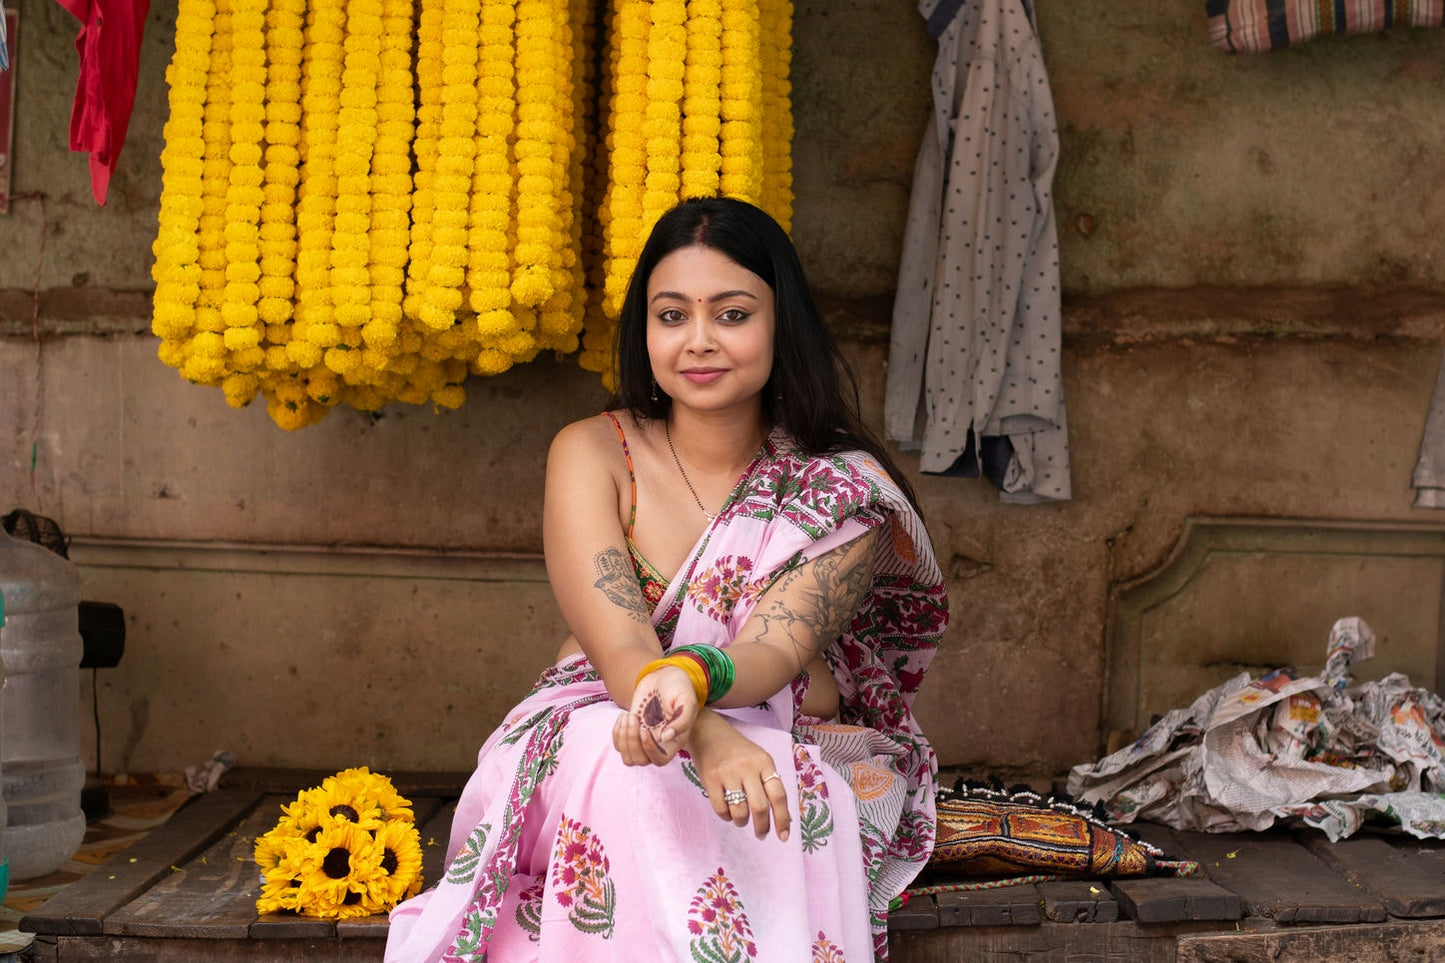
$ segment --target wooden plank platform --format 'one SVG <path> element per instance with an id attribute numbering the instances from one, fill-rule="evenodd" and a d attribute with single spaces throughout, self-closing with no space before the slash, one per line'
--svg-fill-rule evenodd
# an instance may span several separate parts
<path id="1" fill-rule="evenodd" d="M 1206 835 L 1151 826 L 1141 834 L 1173 857 L 1199 860 L 1206 875 L 1189 879 L 1069 880 L 916 897 L 890 918 L 893 963 L 952 963 L 980 959 L 1057 959 L 1111 961 L 1445 960 L 1445 843 L 1370 832 L 1334 845 L 1312 831 Z M 50 961 L 118 959 L 379 961 L 388 925 L 384 915 L 336 923 L 254 911 L 260 880 L 251 857 L 254 838 L 274 825 L 280 805 L 330 773 L 242 770 L 229 774 L 221 789 L 192 799 L 159 828 L 23 918 L 21 928 L 38 934 L 27 959 Z M 392 774 L 399 791 L 413 801 L 423 843 L 425 879 L 438 878 L 456 798 L 467 774 Z"/>

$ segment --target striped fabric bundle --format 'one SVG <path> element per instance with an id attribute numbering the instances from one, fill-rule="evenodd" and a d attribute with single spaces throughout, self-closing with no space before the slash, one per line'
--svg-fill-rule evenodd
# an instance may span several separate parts
<path id="1" fill-rule="evenodd" d="M 1214 46 L 1228 53 L 1263 53 L 1303 43 L 1320 36 L 1377 32 L 1393 26 L 1441 26 L 1445 16 L 1445 0 L 1205 0 L 1211 41 Z"/>

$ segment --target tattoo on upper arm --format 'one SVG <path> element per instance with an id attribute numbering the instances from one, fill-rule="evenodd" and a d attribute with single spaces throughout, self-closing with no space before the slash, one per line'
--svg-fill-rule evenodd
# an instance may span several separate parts
<path id="1" fill-rule="evenodd" d="M 613 604 L 622 609 L 635 621 L 645 624 L 651 620 L 645 600 L 642 596 L 636 577 L 623 554 L 615 548 L 609 548 L 593 557 L 594 567 L 599 577 L 594 582 L 594 587 L 600 590 Z"/>
<path id="2" fill-rule="evenodd" d="M 873 536 L 869 533 L 783 575 L 769 590 L 760 609 L 754 616 L 761 623 L 755 642 L 774 645 L 792 651 L 800 672 L 825 647 L 835 639 L 855 614 L 871 583 L 873 554 Z"/>

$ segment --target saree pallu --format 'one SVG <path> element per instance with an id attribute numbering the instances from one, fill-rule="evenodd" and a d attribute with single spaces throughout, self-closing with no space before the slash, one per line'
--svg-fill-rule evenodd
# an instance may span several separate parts
<path id="1" fill-rule="evenodd" d="M 840 714 L 829 722 L 800 715 L 806 674 L 757 707 L 721 710 L 739 731 L 769 752 L 783 778 L 793 825 L 787 842 L 756 836 L 715 815 L 686 750 L 662 767 L 625 767 L 611 744 L 618 708 L 585 656 L 569 658 L 545 671 L 534 689 L 486 741 L 454 816 L 443 879 L 392 912 L 386 959 L 398 963 L 428 960 L 556 961 L 866 961 L 887 959 L 887 904 L 909 884 L 932 852 L 937 760 L 911 713 L 911 702 L 947 622 L 946 594 L 921 521 L 885 473 L 861 453 L 806 458 L 776 430 L 656 605 L 652 619 L 662 643 L 730 645 L 767 589 L 783 574 L 875 528 L 880 529 L 870 591 L 847 630 L 823 652 L 842 694 Z"/>

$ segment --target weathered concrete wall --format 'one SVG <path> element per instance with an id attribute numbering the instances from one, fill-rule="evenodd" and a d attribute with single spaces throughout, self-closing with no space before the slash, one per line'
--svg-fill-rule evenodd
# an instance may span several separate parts
<path id="1" fill-rule="evenodd" d="M 950 585 L 955 620 L 918 707 L 945 763 L 1047 775 L 1094 757 L 1099 746 L 1111 590 L 1159 566 L 1194 514 L 1434 523 L 1439 515 L 1411 509 L 1410 477 L 1445 333 L 1445 192 L 1438 187 L 1445 137 L 1445 30 L 1332 39 L 1259 58 L 1230 57 L 1210 49 L 1199 2 L 1039 0 L 1038 21 L 1059 115 L 1062 149 L 1057 181 L 1075 500 L 1062 506 L 1006 507 L 984 482 L 915 477 Z M 146 314 L 172 6 L 154 7 L 132 127 L 107 209 L 92 205 L 84 158 L 65 151 L 74 68 L 73 25 L 57 4 L 25 0 L 22 17 L 14 207 L 0 222 L 0 503 L 53 515 L 73 537 L 91 596 L 121 602 L 132 618 L 127 658 L 98 676 L 106 768 L 176 769 L 228 747 L 246 764 L 467 769 L 480 740 L 550 656 L 560 622 L 535 578 L 543 456 L 552 431 L 601 404 L 601 387 L 570 361 L 544 360 L 468 386 L 469 404 L 453 414 L 395 406 L 374 417 L 343 410 L 293 436 L 274 428 L 261 410 L 230 411 L 217 390 L 191 387 L 155 359 Z M 798 3 L 795 66 L 797 240 L 831 320 L 846 336 L 870 419 L 879 420 L 891 292 L 934 48 L 910 5 L 873 0 Z M 1438 638 L 1406 638 L 1381 623 L 1407 666 L 1433 665 Z M 39 278 L 41 342 L 31 339 L 32 292 Z M 1291 585 L 1262 578 L 1257 593 L 1290 593 Z M 1398 585 L 1399 593 L 1439 592 L 1439 585 Z M 1336 615 L 1319 612 L 1319 645 Z M 39 442 L 32 493 L 31 440 Z"/>

